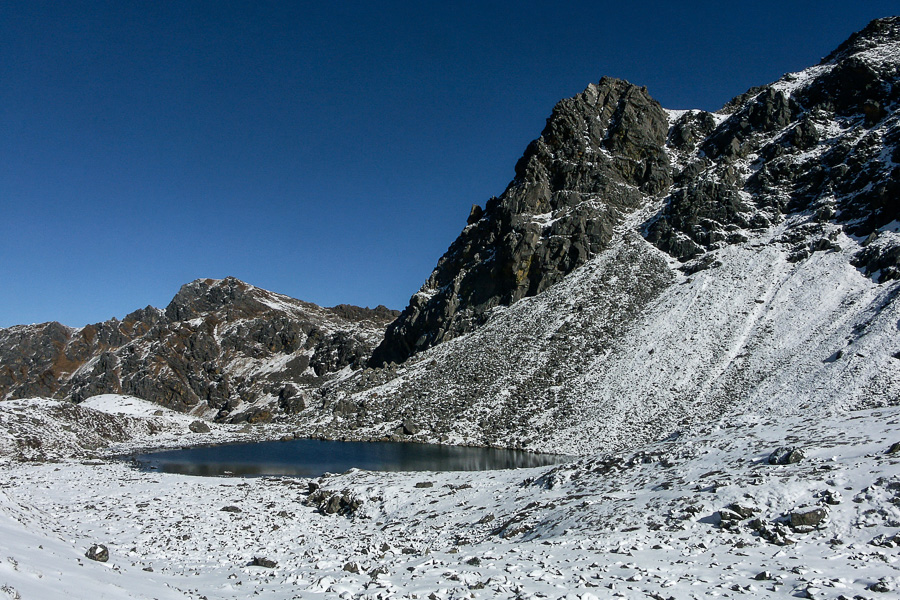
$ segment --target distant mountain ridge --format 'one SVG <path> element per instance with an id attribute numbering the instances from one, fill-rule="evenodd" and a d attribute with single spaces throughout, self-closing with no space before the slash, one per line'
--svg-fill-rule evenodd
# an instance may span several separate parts
<path id="1" fill-rule="evenodd" d="M 373 310 L 346 305 L 324 308 L 257 288 L 231 277 L 222 280 L 200 279 L 183 286 L 164 310 L 149 307 L 133 312 L 120 321 L 116 319 L 76 329 L 53 323 L 0 329 L 0 399 L 41 396 L 79 401 L 101 393 L 122 393 L 140 397 L 180 411 L 231 420 L 270 418 L 276 401 L 282 411 L 291 413 L 303 406 L 306 392 L 345 367 L 361 368 L 382 335 L 383 329 L 398 313 L 381 306 Z"/>

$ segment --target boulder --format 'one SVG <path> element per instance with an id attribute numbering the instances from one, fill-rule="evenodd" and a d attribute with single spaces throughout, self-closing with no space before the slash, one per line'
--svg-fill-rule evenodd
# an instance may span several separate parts
<path id="1" fill-rule="evenodd" d="M 819 507 L 811 509 L 794 511 L 789 514 L 791 528 L 796 528 L 815 527 L 824 521 L 828 514 L 825 508 Z"/>
<path id="2" fill-rule="evenodd" d="M 273 560 L 263 557 L 254 557 L 250 564 L 252 566 L 256 566 L 266 568 L 274 568 L 277 566 L 277 562 Z"/>
<path id="3" fill-rule="evenodd" d="M 109 552 L 107 547 L 102 544 L 94 544 L 89 548 L 85 554 L 85 556 L 89 559 L 100 562 L 107 562 L 109 559 Z"/>
<path id="4" fill-rule="evenodd" d="M 421 429 L 415 422 L 410 419 L 405 419 L 401 422 L 400 429 L 402 434 L 407 435 L 415 435 L 421 431 Z"/>
<path id="5" fill-rule="evenodd" d="M 805 455 L 802 449 L 791 447 L 779 447 L 768 456 L 768 463 L 772 465 L 782 465 L 793 464 L 801 461 L 805 456 Z"/>
<path id="6" fill-rule="evenodd" d="M 190 431 L 197 433 L 206 433 L 210 432 L 210 428 L 204 421 L 196 420 L 191 422 L 189 426 Z"/>

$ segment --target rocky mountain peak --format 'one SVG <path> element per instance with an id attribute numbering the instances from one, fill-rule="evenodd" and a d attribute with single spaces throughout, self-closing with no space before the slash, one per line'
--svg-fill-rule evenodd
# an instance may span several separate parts
<path id="1" fill-rule="evenodd" d="M 476 328 L 495 306 L 507 305 L 547 289 L 606 246 L 625 215 L 642 205 L 646 198 L 664 192 L 671 183 L 671 170 L 665 147 L 668 130 L 667 114 L 645 89 L 617 79 L 604 78 L 572 98 L 557 103 L 540 137 L 530 143 L 515 169 L 516 176 L 500 197 L 490 199 L 483 210 L 474 206 L 465 229 L 439 261 L 437 267 L 394 324 L 389 327 L 384 342 L 374 351 L 372 365 L 404 361 L 412 354 Z"/>
<path id="2" fill-rule="evenodd" d="M 900 130 L 897 113 L 900 90 L 900 18 L 875 20 L 815 66 L 739 95 L 719 112 L 663 110 L 643 87 L 606 77 L 573 97 L 557 103 L 539 138 L 530 143 L 515 167 L 515 177 L 500 197 L 489 200 L 483 210 L 474 206 L 466 226 L 373 354 L 372 365 L 404 361 L 407 357 L 480 326 L 493 308 L 541 293 L 605 248 L 627 214 L 661 202 L 640 230 L 655 246 L 685 263 L 684 271 L 695 272 L 715 264 L 714 252 L 732 244 L 741 244 L 768 228 L 787 223 L 781 238 L 795 261 L 834 248 L 838 230 L 871 239 L 857 260 L 864 269 L 880 278 L 900 276 L 900 242 L 879 229 L 900 218 Z"/>
<path id="3" fill-rule="evenodd" d="M 211 279 L 198 279 L 186 284 L 181 287 L 165 310 L 166 317 L 170 320 L 189 320 L 202 314 L 220 309 L 227 306 L 236 306 L 246 311 L 262 308 L 261 304 L 254 298 L 252 292 L 255 288 L 231 276 L 221 280 Z"/>
<path id="4" fill-rule="evenodd" d="M 328 309 L 261 289 L 231 277 L 219 280 L 202 278 L 182 286 L 164 311 L 149 306 L 131 313 L 122 320 L 115 319 L 79 328 L 69 328 L 56 323 L 0 329 L 0 399 L 42 396 L 80 401 L 101 393 L 127 393 L 180 410 L 231 420 L 268 419 L 278 410 L 293 412 L 305 406 L 306 392 L 345 367 L 361 368 L 396 312 L 382 307 L 370 309 L 344 305 Z"/>
<path id="5" fill-rule="evenodd" d="M 900 18 L 879 19 L 849 39 L 817 66 L 786 75 L 772 84 L 755 88 L 729 102 L 719 115 L 690 110 L 676 118 L 668 140 L 676 172 L 664 209 L 646 223 L 645 236 L 662 250 L 683 261 L 690 261 L 689 272 L 715 263 L 709 253 L 746 240 L 769 227 L 780 224 L 787 230 L 778 239 L 789 248 L 794 261 L 803 260 L 815 252 L 838 249 L 835 240 L 840 230 L 869 240 L 856 262 L 883 280 L 897 276 L 895 232 L 880 230 L 900 218 L 900 166 L 900 120 L 897 113 L 900 97 Z"/>
<path id="6" fill-rule="evenodd" d="M 534 206 L 513 206 L 513 213 L 529 209 L 538 214 L 552 209 L 552 195 L 557 192 L 602 193 L 610 181 L 635 186 L 648 193 L 656 193 L 667 185 L 667 161 L 661 149 L 668 131 L 667 116 L 658 103 L 649 96 L 646 89 L 618 79 L 605 77 L 597 84 L 591 83 L 583 92 L 556 105 L 540 137 L 530 144 L 516 166 L 516 177 L 509 187 L 514 188 L 527 185 L 538 186 L 543 193 L 536 198 L 545 201 Z M 572 169 L 573 164 L 596 163 L 591 170 Z"/>

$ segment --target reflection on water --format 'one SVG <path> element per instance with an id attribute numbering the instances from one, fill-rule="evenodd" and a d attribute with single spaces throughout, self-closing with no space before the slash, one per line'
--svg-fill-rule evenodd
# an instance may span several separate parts
<path id="1" fill-rule="evenodd" d="M 241 475 L 283 475 L 316 477 L 328 472 L 343 472 L 352 468 L 380 471 L 468 471 L 533 467 L 557 464 L 570 458 L 562 455 L 535 454 L 512 450 L 390 442 L 343 442 L 302 439 L 286 442 L 264 442 L 209 446 L 142 454 L 131 457 L 141 469 L 202 476 Z"/>

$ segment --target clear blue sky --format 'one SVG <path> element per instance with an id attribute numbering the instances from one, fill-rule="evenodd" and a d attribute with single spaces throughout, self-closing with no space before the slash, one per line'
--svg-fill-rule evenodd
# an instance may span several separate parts
<path id="1" fill-rule="evenodd" d="M 163 308 L 182 284 L 197 278 L 235 276 L 255 285 L 324 305 L 342 303 L 403 308 L 463 226 L 470 206 L 502 193 L 526 144 L 538 135 L 555 102 L 610 74 L 645 86 L 665 107 L 716 109 L 738 93 L 814 63 L 871 19 L 897 12 L 896 2 L 658 2 L 229 2 L 3 0 L 0 11 L 0 326 L 54 320 L 76 326 L 122 316 L 149 303 Z"/>

